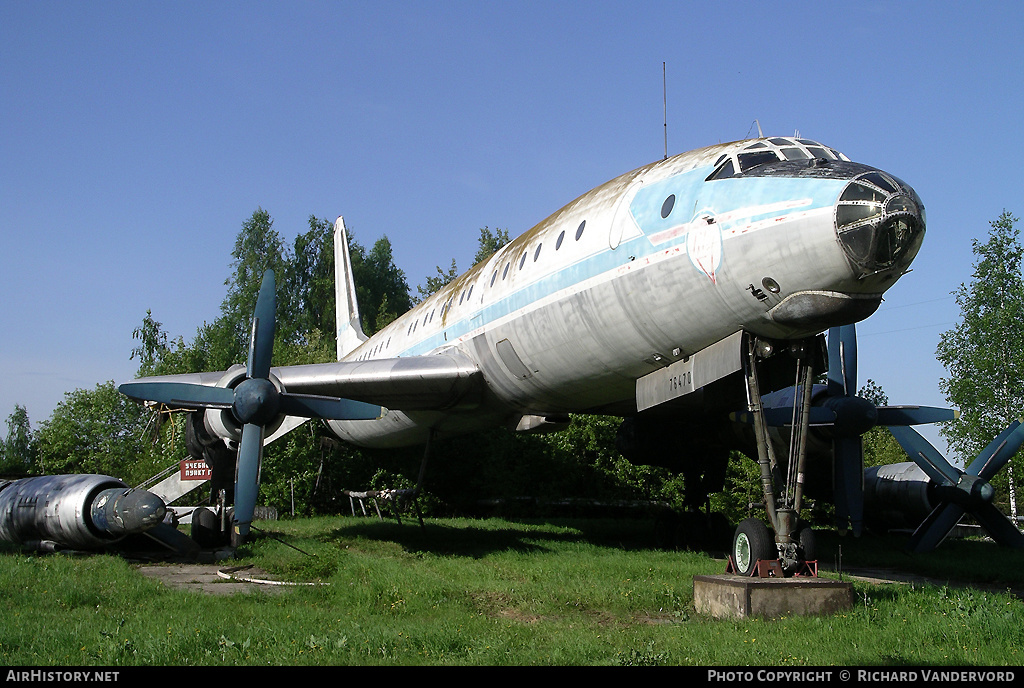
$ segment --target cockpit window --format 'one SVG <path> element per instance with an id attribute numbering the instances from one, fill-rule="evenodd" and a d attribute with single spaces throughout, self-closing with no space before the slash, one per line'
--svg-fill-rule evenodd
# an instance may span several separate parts
<path id="1" fill-rule="evenodd" d="M 815 141 L 804 139 L 781 137 L 774 137 L 753 142 L 734 154 L 724 154 L 717 159 L 714 166 L 716 170 L 707 177 L 707 181 L 723 179 L 747 172 L 761 165 L 779 161 L 797 161 L 818 158 L 828 160 L 839 160 L 849 162 L 849 158 L 842 154 Z"/>
<path id="2" fill-rule="evenodd" d="M 707 177 L 706 181 L 709 181 L 718 179 L 722 179 L 734 176 L 735 172 L 734 165 L 732 159 L 730 158 L 714 172 Z"/>
<path id="3" fill-rule="evenodd" d="M 749 153 L 741 153 L 737 155 L 740 171 L 745 172 L 750 169 L 766 163 L 775 162 L 779 160 L 778 154 L 774 151 L 757 151 Z"/>
<path id="4" fill-rule="evenodd" d="M 880 173 L 876 172 L 871 172 L 860 177 L 860 181 L 866 181 L 879 187 L 888 193 L 896 193 L 898 190 L 894 184 Z"/>
<path id="5" fill-rule="evenodd" d="M 878 172 L 870 172 L 860 176 L 849 184 L 840 196 L 836 211 L 836 222 L 841 231 L 846 228 L 883 215 L 886 200 L 898 191 L 896 184 Z M 895 201 L 906 197 L 898 196 Z"/>
<path id="6" fill-rule="evenodd" d="M 821 158 L 833 160 L 837 158 L 830 151 L 823 147 L 815 146 L 807 148 L 808 152 L 815 158 Z"/>
<path id="7" fill-rule="evenodd" d="M 842 201 L 864 201 L 878 203 L 883 202 L 887 194 L 880 191 L 858 183 L 851 183 L 843 193 L 840 199 Z"/>

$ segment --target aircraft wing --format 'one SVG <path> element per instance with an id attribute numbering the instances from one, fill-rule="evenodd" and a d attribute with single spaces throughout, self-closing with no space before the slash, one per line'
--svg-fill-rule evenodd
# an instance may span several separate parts
<path id="1" fill-rule="evenodd" d="M 347 398 L 374 404 L 397 410 L 445 409 L 458 406 L 477 403 L 485 386 L 482 373 L 474 361 L 462 354 L 451 352 L 433 355 L 377 359 L 273 368 L 271 372 L 279 378 L 289 392 Z"/>
<path id="2" fill-rule="evenodd" d="M 289 393 L 342 398 L 365 402 L 396 410 L 448 409 L 478 403 L 484 384 L 482 372 L 471 359 L 455 351 L 432 355 L 275 367 L 270 369 L 271 376 L 276 377 Z M 227 371 L 149 377 L 122 384 L 120 390 L 133 398 L 132 386 L 137 384 L 164 383 L 181 383 L 214 387 L 231 374 Z M 188 409 L 190 404 L 182 403 Z"/>

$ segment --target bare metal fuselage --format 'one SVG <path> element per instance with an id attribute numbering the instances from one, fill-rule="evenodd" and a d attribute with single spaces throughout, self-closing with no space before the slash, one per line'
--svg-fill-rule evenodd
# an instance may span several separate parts
<path id="1" fill-rule="evenodd" d="M 725 159 L 751 147 L 750 141 L 720 145 L 676 156 L 627 173 L 581 196 L 379 332 L 345 357 L 372 367 L 376 358 L 447 356 L 479 371 L 483 383 L 467 377 L 466 388 L 452 394 L 451 408 L 393 410 L 377 421 L 330 421 L 331 429 L 345 440 L 369 446 L 394 446 L 424 442 L 430 429 L 450 435 L 503 422 L 513 424 L 524 415 L 548 416 L 635 406 L 636 381 L 644 375 L 689 356 L 740 330 L 771 338 L 799 338 L 867 317 L 916 255 L 923 232 L 923 208 L 917 207 L 921 231 L 905 236 L 884 228 L 880 218 L 907 205 L 921 205 L 913 190 L 888 175 L 884 179 L 895 189 L 886 199 L 862 201 L 848 192 L 852 180 L 873 169 L 844 160 L 784 162 L 715 178 Z M 863 249 L 836 219 L 845 210 L 861 211 L 860 203 L 878 216 L 860 223 L 869 248 Z M 882 259 L 882 240 L 899 245 Z"/>

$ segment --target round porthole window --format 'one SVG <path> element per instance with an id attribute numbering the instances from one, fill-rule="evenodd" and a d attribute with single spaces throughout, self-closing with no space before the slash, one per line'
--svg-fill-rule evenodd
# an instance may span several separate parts
<path id="1" fill-rule="evenodd" d="M 661 216 L 663 219 L 668 217 L 673 210 L 676 199 L 675 195 L 673 194 L 667 197 L 663 203 L 661 210 Z"/>

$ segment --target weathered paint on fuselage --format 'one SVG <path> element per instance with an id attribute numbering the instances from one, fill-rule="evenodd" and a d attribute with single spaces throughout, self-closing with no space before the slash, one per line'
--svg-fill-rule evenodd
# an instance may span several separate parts
<path id="1" fill-rule="evenodd" d="M 834 205 L 849 179 L 824 176 L 744 176 L 706 181 L 721 155 L 751 144 L 748 140 L 689 152 L 634 170 L 588 192 L 532 228 L 365 342 L 345 360 L 430 354 L 455 349 L 472 358 L 483 371 L 489 393 L 474 412 L 392 412 L 379 421 L 330 422 L 341 438 L 361 444 L 391 446 L 423 442 L 429 428 L 453 434 L 513 420 L 524 414 L 552 415 L 598 409 L 634 399 L 636 379 L 742 329 L 768 337 L 795 338 L 824 330 L 828 323 L 796 325 L 774 321 L 771 311 L 791 295 L 818 292 L 878 296 L 899 277 L 858 278 L 836 237 Z M 765 278 L 778 285 L 777 294 L 763 286 Z"/>

